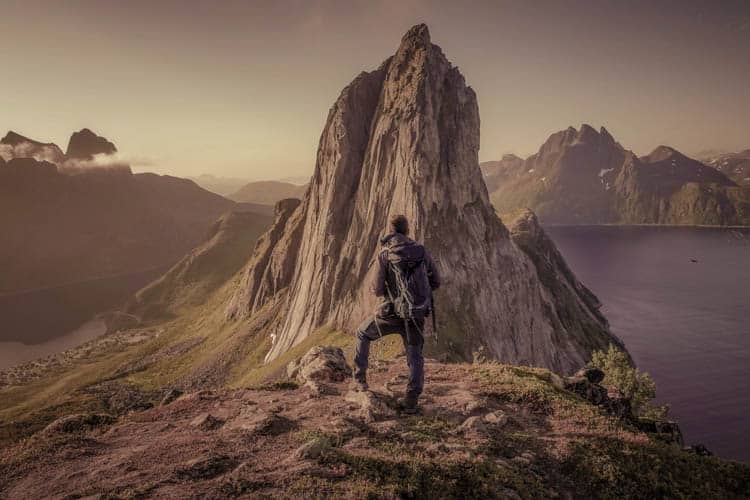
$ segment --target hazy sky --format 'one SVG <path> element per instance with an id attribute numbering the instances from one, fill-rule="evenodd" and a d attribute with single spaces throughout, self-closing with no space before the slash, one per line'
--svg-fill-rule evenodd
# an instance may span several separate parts
<path id="1" fill-rule="evenodd" d="M 403 33 L 416 22 L 428 23 L 433 40 L 460 69 L 478 94 L 482 123 L 480 160 L 496 159 L 508 151 L 523 155 L 534 152 L 550 133 L 573 124 L 604 125 L 625 146 L 642 155 L 661 143 L 692 153 L 709 148 L 736 149 L 750 147 L 750 1 L 496 1 L 475 2 L 387 1 L 150 1 L 0 0 L 0 58 L 3 70 L 0 97 L 0 127 L 65 146 L 71 131 L 87 126 L 114 141 L 126 157 L 151 162 L 144 169 L 179 175 L 213 174 L 258 179 L 310 174 L 313 169 L 317 144 L 328 110 L 341 90 L 360 71 L 375 68 L 396 49 Z"/>

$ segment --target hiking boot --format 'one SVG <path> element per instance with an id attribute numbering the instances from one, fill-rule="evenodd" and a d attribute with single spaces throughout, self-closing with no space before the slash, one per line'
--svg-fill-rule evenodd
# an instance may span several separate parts
<path id="1" fill-rule="evenodd" d="M 407 392 L 405 398 L 401 401 L 401 405 L 404 413 L 409 414 L 415 414 L 419 412 L 418 401 L 418 395 L 411 393 Z"/>
<path id="2" fill-rule="evenodd" d="M 368 386 L 367 382 L 354 379 L 350 384 L 350 390 L 357 392 L 365 392 L 369 390 L 369 386 Z"/>

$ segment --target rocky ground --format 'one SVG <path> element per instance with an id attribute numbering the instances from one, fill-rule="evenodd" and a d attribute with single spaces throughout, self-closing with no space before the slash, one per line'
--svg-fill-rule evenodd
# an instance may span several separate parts
<path id="1" fill-rule="evenodd" d="M 382 498 L 413 497 L 561 498 L 687 496 L 726 498 L 750 495 L 750 467 L 682 450 L 670 433 L 647 434 L 576 394 L 602 403 L 607 393 L 584 377 L 564 380 L 544 370 L 489 364 L 442 364 L 430 359 L 426 364 L 426 387 L 420 415 L 402 414 L 396 398 L 404 392 L 406 368 L 403 358 L 380 362 L 371 369 L 369 393 L 349 391 L 349 370 L 342 357 L 327 356 L 319 350 L 288 367 L 291 378 L 268 386 L 245 389 L 188 393 L 168 392 L 160 404 L 116 417 L 104 414 L 80 414 L 60 418 L 38 433 L 3 450 L 0 460 L 0 498 L 140 498 L 309 497 Z"/>

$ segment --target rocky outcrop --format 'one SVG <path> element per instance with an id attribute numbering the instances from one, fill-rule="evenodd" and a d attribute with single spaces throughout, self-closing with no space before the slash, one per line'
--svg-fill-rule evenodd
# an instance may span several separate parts
<path id="1" fill-rule="evenodd" d="M 704 224 L 717 225 L 750 224 L 750 192 L 743 190 L 721 172 L 690 158 L 667 146 L 660 146 L 648 155 L 641 158 L 619 145 L 604 127 L 597 131 L 585 123 L 578 131 L 571 127 L 550 136 L 537 153 L 522 161 L 487 162 L 484 166 L 494 206 L 501 213 L 511 213 L 519 209 L 532 208 L 545 224 L 586 224 L 609 223 L 636 224 Z"/>
<path id="2" fill-rule="evenodd" d="M 115 417 L 93 414 L 77 414 L 14 444 L 5 442 L 0 454 L 0 497 L 4 499 L 57 498 L 148 496 L 159 498 L 306 498 L 310 497 L 355 498 L 601 498 L 603 492 L 623 492 L 634 498 L 748 498 L 750 466 L 742 462 L 696 456 L 708 454 L 704 446 L 693 446 L 685 451 L 652 440 L 679 442 L 678 428 L 669 422 L 644 421 L 642 429 L 607 414 L 585 399 L 553 385 L 546 370 L 495 364 L 441 364 L 427 359 L 425 392 L 419 402 L 424 416 L 416 417 L 393 406 L 390 397 L 379 392 L 390 381 L 404 374 L 403 362 L 387 362 L 371 375 L 372 392 L 344 393 L 348 381 L 332 382 L 340 391 L 311 399 L 304 388 L 244 388 L 188 393 L 168 404 Z M 587 383 L 594 384 L 594 373 L 581 373 Z"/>
<path id="3" fill-rule="evenodd" d="M 66 152 L 66 156 L 71 159 L 91 160 L 95 155 L 112 155 L 118 151 L 114 144 L 103 137 L 97 135 L 89 129 L 85 128 L 72 134 L 70 138 Z"/>
<path id="4" fill-rule="evenodd" d="M 50 143 L 44 143 L 31 139 L 10 130 L 0 141 L 0 158 L 4 158 L 6 161 L 15 158 L 32 158 L 38 161 L 43 161 L 58 164 L 66 158 L 62 151 L 56 144 Z"/>
<path id="5" fill-rule="evenodd" d="M 182 307 L 200 305 L 207 297 L 241 269 L 247 258 L 247 250 L 269 226 L 272 218 L 255 213 L 233 210 L 222 215 L 209 229 L 204 241 L 192 250 L 162 276 L 137 292 L 127 303 L 122 312 L 128 316 L 147 320 L 175 316 Z"/>
<path id="6" fill-rule="evenodd" d="M 395 54 L 374 71 L 362 73 L 344 89 L 330 112 L 320 140 L 315 171 L 308 190 L 299 207 L 279 219 L 259 244 L 226 313 L 231 320 L 251 316 L 273 297 L 284 301 L 283 312 L 274 324 L 275 341 L 266 359 L 274 359 L 326 323 L 350 331 L 376 306 L 367 286 L 369 269 L 378 250 L 378 236 L 386 229 L 388 216 L 401 212 L 410 219 L 414 237 L 428 245 L 444 277 L 445 286 L 436 294 L 443 347 L 459 357 L 469 357 L 476 346 L 484 346 L 492 357 L 509 362 L 545 366 L 565 373 L 585 363 L 591 351 L 615 341 L 599 315 L 578 294 L 579 286 L 571 283 L 564 310 L 540 278 L 535 262 L 513 240 L 491 206 L 478 163 L 479 117 L 476 95 L 439 47 L 431 43 L 427 27 L 419 24 L 407 32 Z M 578 338 L 583 330 L 589 333 L 586 339 Z"/>
<path id="7" fill-rule="evenodd" d="M 293 373 L 299 382 L 304 383 L 308 381 L 337 382 L 343 381 L 351 377 L 352 371 L 348 364 L 341 348 L 329 346 L 315 346 L 308 351 L 298 362 L 291 362 L 295 364 L 287 369 L 287 374 Z"/>

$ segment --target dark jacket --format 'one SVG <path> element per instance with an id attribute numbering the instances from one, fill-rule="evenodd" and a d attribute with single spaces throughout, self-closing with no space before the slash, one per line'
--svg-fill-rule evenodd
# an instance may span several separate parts
<path id="1" fill-rule="evenodd" d="M 390 290 L 395 290 L 394 278 L 388 264 L 388 256 L 389 252 L 396 252 L 407 255 L 423 258 L 425 263 L 430 286 L 433 290 L 439 288 L 441 282 L 439 273 L 429 253 L 424 246 L 418 243 L 404 235 L 397 233 L 391 233 L 386 235 L 380 240 L 384 248 L 378 255 L 376 264 L 377 269 L 372 286 L 372 291 L 376 296 L 388 298 L 386 289 L 390 286 Z"/>

